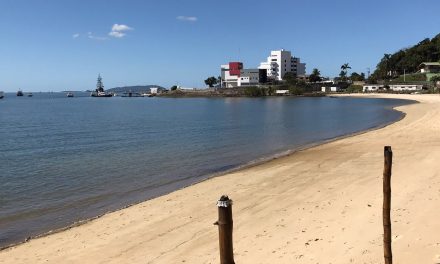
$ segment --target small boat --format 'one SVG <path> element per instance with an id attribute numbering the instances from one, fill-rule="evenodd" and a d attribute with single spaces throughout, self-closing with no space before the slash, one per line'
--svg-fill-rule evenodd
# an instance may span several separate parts
<path id="1" fill-rule="evenodd" d="M 32 97 L 34 95 L 32 93 L 28 93 L 27 95 L 28 97 Z"/>
<path id="2" fill-rule="evenodd" d="M 17 91 L 16 95 L 19 96 L 23 96 L 24 95 L 22 91 L 20 90 L 18 91 Z"/>
<path id="3" fill-rule="evenodd" d="M 4 98 L 4 92 L 2 91 L 0 91 L 0 99 Z"/>
<path id="4" fill-rule="evenodd" d="M 71 92 L 69 92 L 65 95 L 68 97 L 74 97 L 74 94 Z"/>

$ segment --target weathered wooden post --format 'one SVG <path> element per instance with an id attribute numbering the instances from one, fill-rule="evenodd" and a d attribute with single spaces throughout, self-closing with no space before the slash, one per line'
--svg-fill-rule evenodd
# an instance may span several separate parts
<path id="1" fill-rule="evenodd" d="M 232 236 L 233 232 L 232 206 L 232 200 L 230 200 L 228 196 L 224 195 L 217 201 L 218 213 L 218 221 L 213 224 L 218 225 L 219 233 L 220 258 L 220 264 L 235 264 L 233 254 L 233 240 Z"/>
<path id="2" fill-rule="evenodd" d="M 391 202 L 391 183 L 392 161 L 392 153 L 391 146 L 384 146 L 384 160 L 383 183 L 383 193 L 384 197 L 383 204 L 383 218 L 384 238 L 383 236 L 384 242 L 384 254 L 385 264 L 392 264 L 392 249 L 391 244 L 392 240 L 391 233 L 391 218 L 390 214 Z"/>

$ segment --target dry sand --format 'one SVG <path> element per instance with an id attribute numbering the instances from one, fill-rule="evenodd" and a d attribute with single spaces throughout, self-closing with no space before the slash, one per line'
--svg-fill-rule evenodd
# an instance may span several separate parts
<path id="1" fill-rule="evenodd" d="M 403 120 L 381 129 L 339 140 L 306 150 L 250 168 L 228 174 L 110 214 L 72 229 L 37 239 L 0 252 L 0 263 L 219 263 L 217 226 L 212 225 L 217 219 L 216 201 L 222 194 L 228 194 L 233 200 L 235 262 L 243 263 L 383 263 L 382 232 L 382 189 L 383 145 L 391 145 L 394 153 L 392 185 L 392 208 L 393 250 L 395 263 L 440 263 L 440 95 L 380 95 L 385 97 L 417 100 L 421 103 L 397 108 L 407 114 Z"/>

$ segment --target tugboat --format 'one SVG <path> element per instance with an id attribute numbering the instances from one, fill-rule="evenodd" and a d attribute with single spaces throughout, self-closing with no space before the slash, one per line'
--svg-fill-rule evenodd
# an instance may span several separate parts
<path id="1" fill-rule="evenodd" d="M 20 90 L 18 90 L 16 94 L 18 96 L 23 96 L 24 95 L 22 91 Z"/>
<path id="2" fill-rule="evenodd" d="M 94 97 L 111 97 L 114 95 L 105 92 L 104 90 L 104 86 L 102 82 L 102 79 L 99 73 L 98 77 L 97 82 L 96 88 L 97 87 L 95 91 L 91 92 L 91 96 Z"/>
<path id="3" fill-rule="evenodd" d="M 4 97 L 4 92 L 2 91 L 0 91 L 0 99 L 3 99 Z"/>

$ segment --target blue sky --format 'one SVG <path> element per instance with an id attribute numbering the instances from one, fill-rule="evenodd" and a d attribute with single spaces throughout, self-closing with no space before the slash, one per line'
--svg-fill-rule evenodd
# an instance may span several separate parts
<path id="1" fill-rule="evenodd" d="M 285 48 L 306 63 L 308 73 L 316 66 L 324 76 L 334 76 L 339 73 L 341 64 L 348 62 L 356 72 L 365 72 L 368 67 L 373 70 L 384 53 L 390 53 L 415 44 L 425 38 L 440 34 L 440 0 L 370 0 L 317 0 L 313 1 L 279 0 L 264 1 L 248 0 L 162 0 L 158 1 L 138 0 L 75 0 L 1 0 L 0 5 L 0 91 L 15 91 L 20 88 L 26 91 L 53 91 L 94 89 L 97 74 L 101 72 L 106 88 L 127 85 L 156 84 L 168 87 L 172 85 L 203 87 L 203 81 L 206 77 L 219 74 L 219 66 L 232 60 L 244 61 L 245 67 L 257 67 L 260 62 L 265 60 L 271 50 Z"/>

